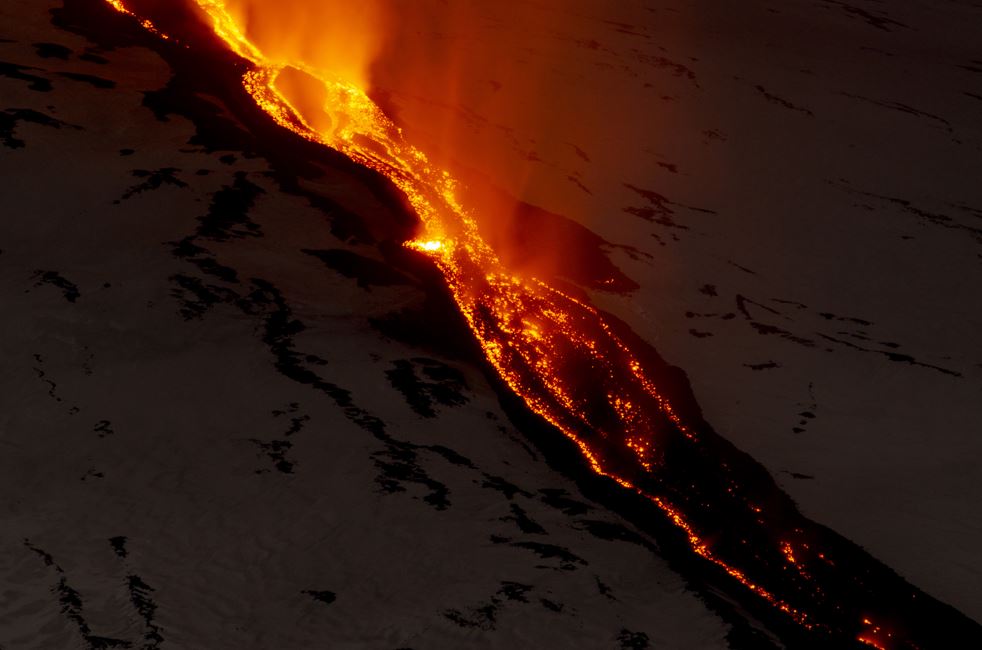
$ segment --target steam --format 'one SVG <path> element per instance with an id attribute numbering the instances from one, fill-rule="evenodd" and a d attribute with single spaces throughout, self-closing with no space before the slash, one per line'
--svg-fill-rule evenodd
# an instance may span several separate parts
<path id="1" fill-rule="evenodd" d="M 567 11 L 582 1 L 550 8 L 535 3 L 493 2 L 485 0 L 360 0 L 356 2 L 328 2 L 320 0 L 196 0 L 200 6 L 223 5 L 249 41 L 262 52 L 263 58 L 285 68 L 274 81 L 277 89 L 312 128 L 327 134 L 337 127 L 338 112 L 331 109 L 323 80 L 337 80 L 363 89 L 403 131 L 405 139 L 426 154 L 433 166 L 450 172 L 459 182 L 459 199 L 470 210 L 491 244 L 507 257 L 519 248 L 514 245 L 524 200 L 549 208 L 549 195 L 569 195 L 568 167 L 581 161 L 560 161 L 561 156 L 576 158 L 568 142 L 581 128 L 574 112 L 584 90 L 567 78 L 558 89 L 556 70 L 575 66 L 557 33 L 570 21 Z M 535 256 L 515 253 L 509 261 L 515 270 L 548 276 L 568 260 L 542 246 Z M 572 206 L 567 202 L 558 207 L 574 218 Z M 544 89 L 547 78 L 553 86 Z"/>
<path id="2" fill-rule="evenodd" d="M 221 4 L 242 30 L 247 39 L 261 51 L 267 59 L 279 65 L 314 69 L 328 73 L 334 78 L 362 87 L 369 83 L 368 71 L 381 50 L 388 23 L 385 14 L 385 2 L 374 0 L 354 2 L 329 2 L 305 0 L 225 0 L 221 3 L 199 0 L 198 4 L 207 9 L 209 5 Z"/>

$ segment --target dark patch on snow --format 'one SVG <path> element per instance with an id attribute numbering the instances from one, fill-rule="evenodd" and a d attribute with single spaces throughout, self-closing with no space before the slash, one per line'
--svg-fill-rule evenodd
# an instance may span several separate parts
<path id="1" fill-rule="evenodd" d="M 557 603 L 549 599 L 545 598 L 540 598 L 540 602 L 543 607 L 553 612 L 558 613 L 562 612 L 564 605 L 560 603 Z"/>
<path id="2" fill-rule="evenodd" d="M 33 44 L 37 56 L 43 58 L 54 58 L 63 60 L 67 60 L 73 52 L 71 48 L 55 43 L 42 42 Z"/>
<path id="3" fill-rule="evenodd" d="M 757 364 L 742 364 L 746 367 L 752 370 L 757 371 L 770 369 L 782 367 L 777 362 L 769 361 Z"/>
<path id="4" fill-rule="evenodd" d="M 627 629 L 622 629 L 618 634 L 616 638 L 619 643 L 620 650 L 646 650 L 651 647 L 648 635 L 642 632 L 633 632 Z"/>
<path id="5" fill-rule="evenodd" d="M 476 470 L 477 468 L 471 460 L 455 451 L 443 445 L 419 445 L 418 448 L 431 452 L 441 457 L 448 462 L 454 465 Z"/>
<path id="6" fill-rule="evenodd" d="M 568 549 L 554 544 L 528 541 L 518 541 L 516 542 L 509 542 L 511 546 L 531 551 L 539 557 L 543 559 L 555 559 L 558 564 L 558 568 L 565 570 L 574 570 L 581 566 L 586 566 L 588 563 Z"/>
<path id="7" fill-rule="evenodd" d="M 827 341 L 834 343 L 859 351 L 872 353 L 876 353 L 885 357 L 890 361 L 900 363 L 932 369 L 947 375 L 955 377 L 960 377 L 964 376 L 960 372 L 936 365 L 919 361 L 911 355 L 887 350 L 878 350 L 861 346 L 848 341 L 825 334 L 819 333 L 820 337 Z M 895 347 L 897 344 L 887 344 L 891 347 Z"/>
<path id="8" fill-rule="evenodd" d="M 576 523 L 576 529 L 584 530 L 593 536 L 608 541 L 620 541 L 639 545 L 654 551 L 655 549 L 654 545 L 635 532 L 630 530 L 623 525 L 615 522 L 598 520 L 578 520 Z"/>
<path id="9" fill-rule="evenodd" d="M 238 275 L 235 270 L 218 262 L 208 250 L 196 244 L 194 236 L 189 236 L 177 242 L 172 242 L 174 256 L 185 260 L 195 265 L 204 273 L 229 283 L 238 283 Z M 228 292 L 230 290 L 211 287 L 218 293 Z"/>
<path id="10" fill-rule="evenodd" d="M 660 227 L 660 233 L 655 231 L 652 235 L 660 245 L 667 245 L 666 237 L 674 241 L 680 241 L 679 233 L 689 230 L 689 226 L 676 221 L 676 208 L 682 208 L 692 212 L 708 214 L 717 214 L 712 210 L 678 203 L 655 191 L 638 187 L 629 183 L 623 185 L 637 194 L 648 203 L 643 206 L 629 206 L 622 210 L 627 213 L 636 216 Z"/>
<path id="11" fill-rule="evenodd" d="M 102 650 L 110 648 L 127 648 L 132 647 L 132 643 L 124 640 L 94 635 L 84 616 L 82 599 L 80 593 L 68 584 L 66 573 L 54 560 L 50 554 L 33 545 L 29 540 L 25 540 L 24 545 L 29 549 L 39 555 L 47 566 L 55 571 L 57 578 L 57 582 L 53 590 L 57 596 L 62 615 L 75 625 L 85 644 L 86 650 Z"/>
<path id="12" fill-rule="evenodd" d="M 4 77 L 26 82 L 29 89 L 40 92 L 50 92 L 53 88 L 50 80 L 24 71 L 41 71 L 37 68 L 0 61 L 0 77 Z"/>
<path id="13" fill-rule="evenodd" d="M 815 116 L 813 112 L 805 108 L 797 106 L 786 100 L 766 90 L 766 88 L 761 85 L 756 85 L 755 88 L 767 101 L 771 103 L 793 111 L 800 112 L 811 117 Z"/>
<path id="14" fill-rule="evenodd" d="M 816 476 L 786 470 L 782 470 L 794 479 L 799 480 L 813 480 Z"/>
<path id="15" fill-rule="evenodd" d="M 410 360 L 398 360 L 393 362 L 394 368 L 387 371 L 386 376 L 392 386 L 401 393 L 412 410 L 422 417 L 429 418 L 436 417 L 435 405 L 451 407 L 467 404 L 468 399 L 463 393 L 467 388 L 463 374 L 458 370 L 433 359 L 418 357 Z"/>
<path id="16" fill-rule="evenodd" d="M 164 641 L 161 629 L 154 619 L 158 607 L 152 598 L 153 588 L 139 576 L 132 573 L 126 576 L 126 587 L 132 605 L 144 623 L 143 643 L 140 650 L 156 650 Z M 127 540 L 126 536 L 119 536 L 108 539 L 113 550 L 120 559 L 126 560 L 128 554 L 125 547 Z"/>
<path id="17" fill-rule="evenodd" d="M 808 347 L 815 347 L 815 342 L 802 336 L 799 336 L 787 330 L 772 324 L 760 322 L 752 316 L 749 307 L 751 305 L 762 309 L 772 314 L 786 318 L 778 311 L 767 306 L 738 294 L 735 299 L 738 311 L 742 314 L 749 323 L 753 329 L 762 335 L 776 335 L 803 346 Z"/>
<path id="18" fill-rule="evenodd" d="M 898 207 L 906 213 L 913 216 L 922 224 L 929 224 L 966 233 L 978 243 L 982 244 L 982 227 L 975 225 L 974 219 L 982 215 L 982 209 L 962 204 L 948 204 L 958 212 L 950 213 L 930 210 L 905 198 L 880 194 L 857 189 L 843 178 L 837 182 L 833 181 L 829 182 L 855 195 L 876 199 L 882 203 Z M 953 215 L 960 213 L 972 218 L 967 223 Z"/>
<path id="19" fill-rule="evenodd" d="M 883 101 L 845 92 L 841 95 L 883 108 L 907 114 L 915 117 L 924 118 L 935 122 L 942 126 L 949 133 L 953 131 L 953 127 L 949 121 L 941 117 L 912 107 L 901 102 L 889 101 Z"/>
<path id="20" fill-rule="evenodd" d="M 710 312 L 697 313 L 697 312 L 688 311 L 684 314 L 687 319 L 717 319 L 725 321 L 731 320 L 735 318 L 736 314 L 729 312 L 720 313 Z"/>
<path id="21" fill-rule="evenodd" d="M 259 197 L 265 193 L 262 188 L 248 180 L 246 172 L 235 172 L 234 180 L 231 186 L 226 186 L 214 194 L 207 214 L 199 218 L 200 225 L 195 236 L 221 242 L 248 237 L 262 237 L 261 228 L 249 218 L 248 214 Z"/>
<path id="22" fill-rule="evenodd" d="M 613 595 L 612 589 L 597 576 L 595 576 L 595 579 L 598 591 L 599 594 L 611 600 L 617 600 Z"/>
<path id="23" fill-rule="evenodd" d="M 534 589 L 532 586 L 519 583 L 506 581 L 501 583 L 501 587 L 497 594 L 506 600 L 525 603 L 529 602 L 525 595 Z"/>
<path id="24" fill-rule="evenodd" d="M 0 112 L 0 141 L 5 147 L 13 149 L 24 148 L 26 145 L 25 141 L 18 138 L 13 134 L 19 123 L 24 122 L 58 129 L 65 127 L 79 130 L 77 126 L 71 125 L 36 110 L 20 108 L 8 108 Z"/>
<path id="25" fill-rule="evenodd" d="M 265 456 L 272 462 L 275 469 L 280 472 L 289 474 L 293 473 L 295 463 L 286 458 L 286 454 L 294 446 L 290 441 L 274 440 L 268 442 L 250 438 L 250 442 L 256 445 Z M 265 470 L 257 470 L 257 473 L 261 473 Z"/>
<path id="26" fill-rule="evenodd" d="M 329 605 L 336 601 L 336 595 L 334 592 L 326 590 L 303 590 L 301 593 L 309 596 L 315 600 Z"/>
<path id="27" fill-rule="evenodd" d="M 127 551 L 125 547 L 127 540 L 126 536 L 116 536 L 109 539 L 110 545 L 117 556 L 125 559 L 127 556 Z"/>
<path id="28" fill-rule="evenodd" d="M 188 188 L 188 184 L 176 177 L 176 174 L 182 170 L 171 167 L 167 167 L 151 171 L 142 169 L 132 170 L 131 174 L 135 177 L 144 180 L 128 189 L 122 194 L 121 200 L 127 200 L 138 194 L 150 191 L 156 190 L 166 185 L 181 188 Z"/>
<path id="29" fill-rule="evenodd" d="M 494 629 L 495 624 L 496 608 L 487 604 L 486 606 L 478 607 L 466 614 L 456 609 L 449 609 L 444 612 L 444 616 L 449 620 L 460 627 L 467 628 L 475 628 L 489 631 Z"/>
<path id="30" fill-rule="evenodd" d="M 99 65 L 106 65 L 111 62 L 107 59 L 97 54 L 89 49 L 88 48 L 85 52 L 77 57 L 81 60 Z"/>
<path id="31" fill-rule="evenodd" d="M 107 420 L 101 420 L 93 427 L 93 431 L 97 433 L 99 438 L 103 438 L 114 434 L 114 431 L 111 425 L 111 422 Z"/>
<path id="32" fill-rule="evenodd" d="M 80 292 L 77 286 L 56 271 L 35 270 L 34 277 L 38 279 L 34 287 L 39 287 L 46 284 L 53 286 L 61 290 L 64 297 L 68 302 L 75 303 L 80 296 Z"/>
<path id="33" fill-rule="evenodd" d="M 566 515 L 576 516 L 584 514 L 591 510 L 590 506 L 586 504 L 569 497 L 566 490 L 557 488 L 539 489 L 540 500 L 547 505 L 562 511 Z"/>
<path id="34" fill-rule="evenodd" d="M 170 278 L 178 286 L 172 292 L 173 297 L 179 301 L 179 314 L 186 320 L 201 319 L 207 311 L 216 305 L 226 301 L 235 294 L 224 288 L 212 285 L 207 285 L 198 277 L 178 273 Z"/>
<path id="35" fill-rule="evenodd" d="M 821 0 L 827 5 L 831 5 L 841 8 L 843 12 L 852 17 L 862 20 L 872 27 L 885 31 L 893 31 L 891 27 L 909 28 L 909 26 L 902 23 L 891 18 L 884 12 L 880 11 L 875 13 L 859 7 L 850 4 L 842 0 Z"/>
<path id="36" fill-rule="evenodd" d="M 796 426 L 792 427 L 792 433 L 799 434 L 806 432 L 808 426 L 816 417 L 815 412 L 818 408 L 818 404 L 814 392 L 814 383 L 809 381 L 808 388 L 808 392 L 809 398 L 807 402 L 800 402 L 798 405 L 804 409 L 797 414 L 798 419 Z"/>
<path id="37" fill-rule="evenodd" d="M 310 416 L 306 415 L 298 415 L 290 418 L 288 427 L 285 431 L 283 435 L 289 437 L 299 433 L 304 427 L 306 423 L 310 421 Z M 299 404 L 293 401 L 289 406 L 287 411 L 274 410 L 272 414 L 276 418 L 289 414 L 295 414 L 299 409 Z"/>
<path id="38" fill-rule="evenodd" d="M 673 219 L 675 213 L 672 208 L 673 202 L 663 195 L 652 190 L 642 189 L 629 184 L 624 184 L 630 189 L 639 194 L 648 202 L 647 206 L 624 208 L 624 212 L 634 215 L 650 222 L 655 223 L 670 229 L 687 230 L 687 226 L 679 224 Z"/>
<path id="39" fill-rule="evenodd" d="M 418 464 L 418 446 L 404 441 L 399 441 L 386 436 L 383 450 L 373 453 L 372 458 L 379 472 L 376 481 L 384 492 L 391 494 L 408 491 L 405 484 L 415 484 L 426 488 L 429 492 L 422 498 L 424 502 L 438 510 L 444 510 L 450 507 L 449 495 L 450 491 L 448 487 L 430 477 Z"/>
<path id="40" fill-rule="evenodd" d="M 849 322 L 867 326 L 873 326 L 872 322 L 863 319 L 852 317 L 842 317 L 829 312 L 820 312 L 818 315 L 827 320 L 836 320 Z"/>
<path id="41" fill-rule="evenodd" d="M 111 89 L 116 87 L 116 82 L 93 75 L 83 73 L 69 72 L 58 72 L 59 76 L 71 80 L 85 83 L 100 89 Z"/>
<path id="42" fill-rule="evenodd" d="M 533 495 L 501 477 L 485 474 L 481 487 L 494 490 L 502 493 L 508 500 L 512 500 L 517 495 L 521 495 L 530 499 Z"/>
<path id="43" fill-rule="evenodd" d="M 500 588 L 488 600 L 464 611 L 457 609 L 448 609 L 443 612 L 444 617 L 460 627 L 465 628 L 479 629 L 487 631 L 494 630 L 501 610 L 509 603 L 518 603 L 525 604 L 530 603 L 526 595 L 534 590 L 532 586 L 514 582 L 505 581 L 500 583 Z"/>
<path id="44" fill-rule="evenodd" d="M 772 303 L 779 303 L 777 307 L 771 307 L 738 294 L 736 298 L 737 309 L 759 334 L 779 336 L 792 342 L 811 348 L 816 347 L 816 341 L 774 324 L 763 322 L 752 314 L 750 308 L 754 307 L 756 312 L 762 310 L 770 314 L 767 320 L 780 320 L 791 324 L 795 320 L 784 311 L 789 306 L 798 313 L 806 310 L 807 306 L 791 300 L 772 299 Z M 837 331 L 835 335 L 819 332 L 813 332 L 820 339 L 853 350 L 881 355 L 892 361 L 928 368 L 955 377 L 962 377 L 960 372 L 934 364 L 922 362 L 910 355 L 896 351 L 901 345 L 889 341 L 879 343 L 888 350 L 879 350 L 869 345 L 874 343 L 863 329 L 856 331 Z M 861 318 L 838 316 L 829 312 L 820 312 L 816 314 L 824 321 L 835 323 L 847 323 L 867 327 L 874 325 L 869 321 Z M 756 370 L 775 366 L 752 366 L 746 366 Z M 844 339 L 843 336 L 862 342 L 869 342 L 867 345 Z M 826 348 L 830 353 L 834 348 Z"/>
<path id="45" fill-rule="evenodd" d="M 630 56 L 640 63 L 647 65 L 655 69 L 667 71 L 674 77 L 687 79 L 696 88 L 700 88 L 694 71 L 682 63 L 662 55 L 653 54 L 650 49 L 643 50 L 638 48 L 631 48 L 628 52 Z M 617 26 L 616 31 L 622 33 L 641 37 L 647 40 L 652 39 L 651 35 L 644 33 L 644 28 L 611 21 L 603 21 Z M 654 84 L 650 82 L 646 82 L 644 87 L 653 88 Z M 667 52 L 665 47 L 659 46 L 659 50 Z M 690 57 L 693 62 L 698 60 Z"/>
<path id="46" fill-rule="evenodd" d="M 38 378 L 43 382 L 49 386 L 48 395 L 57 402 L 61 402 L 62 398 L 57 395 L 57 384 L 52 380 L 48 378 L 46 373 L 41 366 L 44 364 L 43 357 L 39 354 L 34 354 L 33 357 L 38 365 L 33 368 Z"/>
<path id="47" fill-rule="evenodd" d="M 546 530 L 540 525 L 530 518 L 526 512 L 517 503 L 511 503 L 510 507 L 512 514 L 509 516 L 501 517 L 500 521 L 509 521 L 514 522 L 523 533 L 530 534 L 546 534 Z"/>
<path id="48" fill-rule="evenodd" d="M 142 650 L 153 650 L 160 647 L 164 640 L 161 629 L 155 621 L 157 605 L 150 595 L 155 591 L 143 579 L 136 575 L 127 575 L 127 585 L 130 597 L 130 601 L 144 622 L 145 629 L 143 639 Z"/>

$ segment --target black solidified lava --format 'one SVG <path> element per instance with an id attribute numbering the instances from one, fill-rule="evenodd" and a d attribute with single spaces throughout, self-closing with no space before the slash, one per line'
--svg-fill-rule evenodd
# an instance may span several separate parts
<path id="1" fill-rule="evenodd" d="M 165 90 L 147 94 L 147 104 L 164 120 L 170 113 L 185 115 L 197 125 L 196 145 L 266 158 L 283 190 L 303 195 L 332 215 L 331 228 L 341 239 L 377 244 L 384 260 L 426 289 L 425 312 L 409 310 L 379 325 L 388 334 L 445 356 L 463 359 L 483 368 L 508 416 L 544 454 L 550 464 L 576 479 L 583 493 L 624 516 L 657 539 L 660 553 L 731 627 L 730 647 L 758 650 L 775 646 L 746 619 L 748 612 L 793 648 L 861 648 L 865 617 L 892 633 L 891 641 L 882 640 L 891 650 L 982 647 L 982 627 L 954 609 L 925 594 L 853 543 L 825 527 L 806 519 L 761 464 L 725 440 L 704 420 L 684 372 L 672 366 L 624 323 L 607 313 L 602 317 L 639 359 L 682 421 L 696 434 L 692 439 L 676 430 L 665 435 L 664 463 L 654 472 L 644 473 L 619 452 L 600 448 L 600 454 L 611 452 L 610 464 L 646 492 L 673 505 L 710 546 L 713 553 L 778 598 L 809 615 L 804 626 L 733 578 L 725 569 L 696 555 L 686 534 L 649 499 L 629 491 L 592 471 L 575 444 L 530 410 L 525 402 L 508 388 L 486 361 L 433 262 L 398 245 L 418 228 L 403 196 L 381 176 L 277 126 L 245 93 L 239 79 L 248 66 L 220 44 L 208 28 L 197 22 L 184 3 L 134 0 L 131 7 L 177 38 L 165 42 L 143 31 L 136 22 L 111 10 L 102 0 L 67 0 L 54 17 L 60 26 L 82 34 L 107 49 L 119 45 L 141 45 L 156 51 L 176 72 Z M 304 193 L 299 180 L 318 175 L 316 163 L 342 171 L 374 193 L 395 215 L 370 220 L 344 212 L 324 198 Z M 522 542 L 528 551 L 571 564 L 583 561 L 552 545 Z M 645 648 L 649 639 L 626 629 L 617 640 L 626 648 Z M 234 126 L 197 92 L 219 98 L 243 127 Z M 311 383 L 309 379 L 290 365 L 297 381 Z M 795 562 L 788 562 L 786 544 L 796 553 Z M 6 71 L 32 82 L 22 70 Z M 278 358 L 292 360 L 288 348 Z"/>

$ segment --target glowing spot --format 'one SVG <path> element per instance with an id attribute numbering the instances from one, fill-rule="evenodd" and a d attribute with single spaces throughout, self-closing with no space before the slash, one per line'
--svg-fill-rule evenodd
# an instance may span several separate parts
<path id="1" fill-rule="evenodd" d="M 444 242 L 440 240 L 433 240 L 421 241 L 413 240 L 405 243 L 406 247 L 415 250 L 423 252 L 434 253 L 439 251 L 444 248 Z"/>

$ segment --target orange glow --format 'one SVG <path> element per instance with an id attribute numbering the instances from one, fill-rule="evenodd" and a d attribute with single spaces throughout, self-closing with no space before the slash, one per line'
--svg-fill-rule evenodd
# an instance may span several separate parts
<path id="1" fill-rule="evenodd" d="M 589 406 L 593 393 L 585 394 L 577 374 L 564 372 L 572 359 L 592 365 L 598 377 L 609 377 L 606 396 L 619 431 L 631 433 L 621 444 L 639 459 L 645 471 L 654 471 L 653 456 L 662 425 L 658 417 L 668 418 L 687 438 L 696 438 L 646 374 L 641 363 L 593 307 L 533 277 L 520 276 L 507 269 L 481 235 L 475 215 L 458 201 L 458 183 L 449 172 L 432 165 L 427 155 L 405 140 L 401 131 L 356 83 L 363 76 L 350 64 L 339 70 L 325 65 L 351 59 L 339 55 L 321 66 L 310 65 L 293 46 L 273 57 L 260 45 L 270 42 L 268 35 L 253 41 L 251 25 L 243 17 L 243 1 L 194 0 L 212 21 L 213 31 L 254 68 L 243 76 L 243 85 L 259 106 L 282 126 L 307 139 L 342 152 L 356 162 L 382 173 L 404 192 L 423 225 L 423 238 L 406 243 L 407 247 L 433 255 L 460 310 L 488 359 L 508 386 L 525 401 L 529 408 L 560 430 L 579 447 L 593 471 L 645 496 L 685 533 L 694 551 L 804 626 L 810 626 L 807 615 L 789 606 L 714 554 L 709 543 L 697 534 L 679 510 L 659 497 L 646 494 L 626 478 L 611 470 L 577 431 L 594 428 Z M 129 12 L 119 0 L 106 0 L 120 11 Z M 602 437 L 614 433 L 600 430 Z"/>
<path id="2" fill-rule="evenodd" d="M 782 550 L 786 557 L 789 563 L 796 564 L 793 549 L 789 543 L 785 542 L 782 545 Z"/>
<path id="3" fill-rule="evenodd" d="M 893 635 L 880 626 L 875 624 L 868 618 L 863 618 L 862 623 L 867 629 L 858 636 L 857 640 L 878 650 L 888 650 Z"/>
<path id="4" fill-rule="evenodd" d="M 428 255 L 443 274 L 452 297 L 488 360 L 506 385 L 531 409 L 576 444 L 592 471 L 649 500 L 684 534 L 692 551 L 809 630 L 823 626 L 761 585 L 741 569 L 729 564 L 675 503 L 638 487 L 636 477 L 657 473 L 667 430 L 678 431 L 690 441 L 698 441 L 696 430 L 686 424 L 629 347 L 594 307 L 534 276 L 506 266 L 481 234 L 481 215 L 461 200 L 461 183 L 405 137 L 403 131 L 368 95 L 370 67 L 381 43 L 351 38 L 355 34 L 373 33 L 382 17 L 367 9 L 340 9 L 348 14 L 326 26 L 303 24 L 304 13 L 288 11 L 298 0 L 277 0 L 288 7 L 279 22 L 259 20 L 246 0 L 195 0 L 222 41 L 253 66 L 241 79 L 244 87 L 254 100 L 276 123 L 308 140 L 339 151 L 357 163 L 381 173 L 403 192 L 421 222 L 422 233 L 404 246 Z M 597 439 L 630 458 L 632 474 L 622 470 L 627 460 L 602 457 Z M 879 648 L 888 635 L 873 625 L 859 640 Z M 788 562 L 805 574 L 790 542 L 780 547 Z M 132 15 L 121 0 L 106 0 L 113 8 Z M 747 504 L 747 509 L 760 516 L 761 507 Z M 584 381 L 581 369 L 588 368 L 590 381 Z M 316 30 L 316 38 L 304 37 L 308 30 Z M 159 34 L 148 20 L 142 26 Z"/>
<path id="5" fill-rule="evenodd" d="M 410 249 L 428 253 L 435 253 L 441 251 L 444 245 L 444 242 L 437 240 L 429 240 L 425 241 L 413 240 L 405 243 L 405 246 Z"/>
<path id="6" fill-rule="evenodd" d="M 160 30 L 149 20 L 141 18 L 127 8 L 122 0 L 105 0 L 111 7 L 122 14 L 130 16 L 138 20 L 142 27 L 154 34 L 166 40 L 170 40 L 170 36 Z"/>

